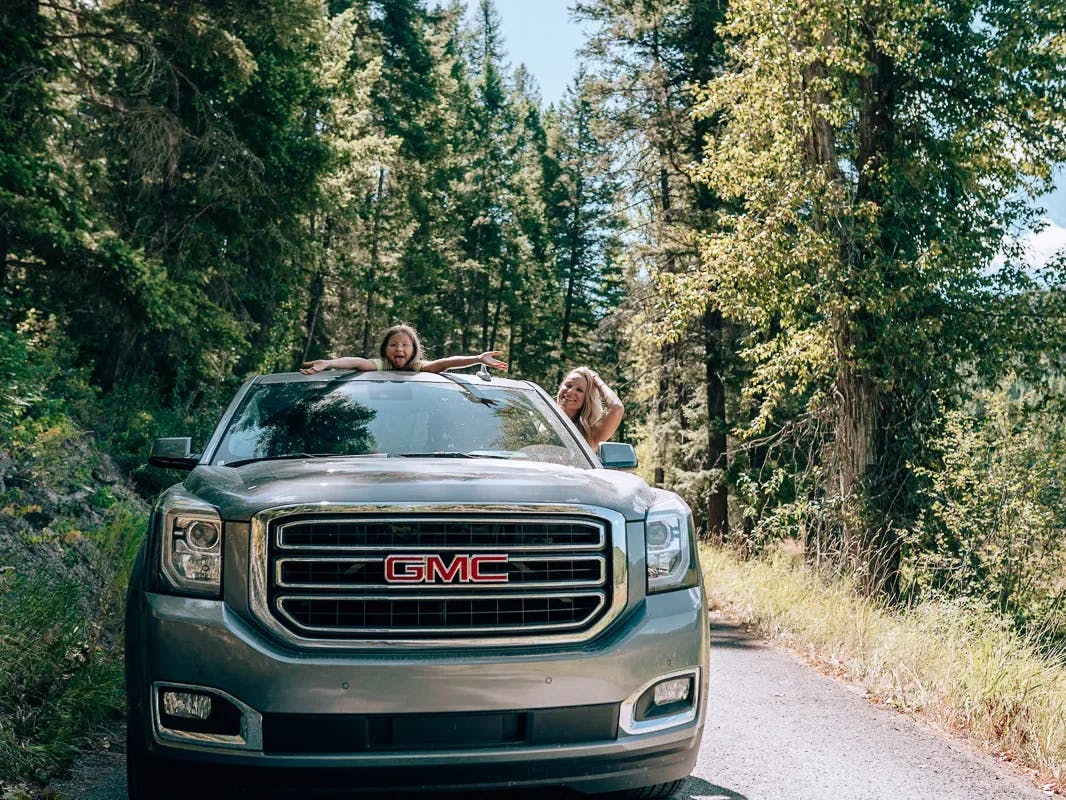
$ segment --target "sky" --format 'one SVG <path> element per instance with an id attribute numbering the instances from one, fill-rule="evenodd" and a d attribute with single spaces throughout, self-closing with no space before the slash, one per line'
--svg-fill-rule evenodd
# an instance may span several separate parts
<path id="1" fill-rule="evenodd" d="M 580 25 L 570 18 L 568 7 L 573 0 L 493 0 L 501 19 L 501 30 L 512 68 L 524 64 L 537 81 L 544 104 L 558 103 L 562 98 L 567 85 L 576 73 L 578 62 L 576 50 L 583 45 L 584 38 Z M 467 8 L 476 8 L 476 0 L 467 0 Z"/>
<path id="2" fill-rule="evenodd" d="M 524 63 L 539 85 L 544 105 L 559 102 L 577 69 L 578 62 L 576 51 L 583 45 L 584 37 L 580 24 L 571 18 L 568 8 L 574 0 L 494 0 L 501 20 L 501 31 L 512 68 Z M 1066 167 L 1058 172 L 1055 191 L 1040 200 L 1046 211 L 1046 226 L 1037 233 L 1026 236 L 1030 263 L 1039 266 L 1059 250 L 1066 248 Z M 469 8 L 476 6 L 476 0 L 466 0 Z"/>

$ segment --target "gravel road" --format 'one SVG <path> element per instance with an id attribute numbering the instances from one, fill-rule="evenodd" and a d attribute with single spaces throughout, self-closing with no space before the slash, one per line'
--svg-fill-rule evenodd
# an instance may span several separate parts
<path id="1" fill-rule="evenodd" d="M 745 634 L 742 628 L 717 620 L 713 621 L 708 723 L 696 769 L 680 796 L 686 800 L 1047 800 L 1046 795 L 1007 767 L 892 710 L 870 704 L 856 689 L 811 669 L 796 656 Z"/>
<path id="2" fill-rule="evenodd" d="M 716 619 L 712 626 L 711 680 L 707 729 L 696 769 L 675 800 L 1047 800 L 1047 796 L 1011 769 L 893 711 L 871 705 L 853 688 L 813 670 L 793 655 L 746 634 L 742 628 Z M 64 800 L 125 800 L 124 761 L 121 752 L 92 754 L 79 762 L 71 779 L 53 787 Z M 548 800 L 549 792 L 506 794 L 508 800 Z M 551 800 L 574 797 L 553 792 Z M 483 800 L 504 795 L 476 795 Z M 434 800 L 454 797 L 437 793 Z"/>

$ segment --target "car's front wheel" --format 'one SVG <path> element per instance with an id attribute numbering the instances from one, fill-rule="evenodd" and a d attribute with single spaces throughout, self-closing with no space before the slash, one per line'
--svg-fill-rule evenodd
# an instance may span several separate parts
<path id="1" fill-rule="evenodd" d="M 175 776 L 159 758 L 148 752 L 139 726 L 129 721 L 127 728 L 126 762 L 127 772 L 127 787 L 129 800 L 179 800 L 184 796 L 175 783 Z"/>

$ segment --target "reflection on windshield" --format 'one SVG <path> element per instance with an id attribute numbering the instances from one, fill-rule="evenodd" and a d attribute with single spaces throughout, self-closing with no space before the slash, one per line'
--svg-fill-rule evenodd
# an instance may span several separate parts
<path id="1" fill-rule="evenodd" d="M 359 380 L 340 383 L 333 381 L 256 384 L 249 392 L 234 415 L 213 460 L 217 464 L 290 455 L 436 454 L 463 453 L 479 456 L 521 458 L 584 467 L 590 466 L 570 434 L 537 394 L 527 391 L 494 387 L 479 388 L 480 398 L 453 384 Z"/>

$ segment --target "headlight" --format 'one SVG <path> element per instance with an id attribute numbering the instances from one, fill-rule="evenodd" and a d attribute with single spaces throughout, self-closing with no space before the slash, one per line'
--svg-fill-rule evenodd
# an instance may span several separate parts
<path id="1" fill-rule="evenodd" d="M 221 586 L 222 556 L 222 522 L 217 512 L 209 508 L 184 507 L 179 503 L 162 508 L 160 547 L 160 558 L 162 577 L 171 587 L 181 592 L 219 597 Z"/>
<path id="2" fill-rule="evenodd" d="M 691 587 L 697 585 L 698 577 L 691 532 L 691 518 L 687 509 L 672 506 L 664 509 L 652 509 L 649 513 L 646 522 L 647 589 L 649 594 L 658 592 Z"/>

